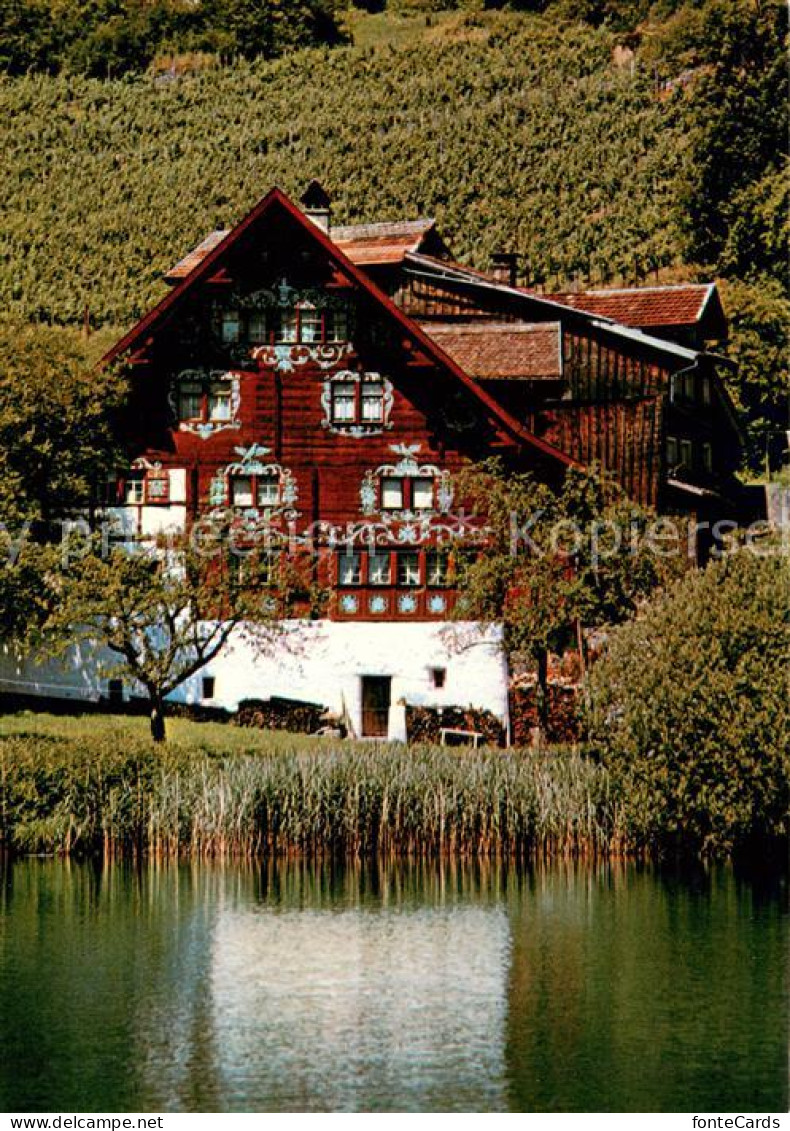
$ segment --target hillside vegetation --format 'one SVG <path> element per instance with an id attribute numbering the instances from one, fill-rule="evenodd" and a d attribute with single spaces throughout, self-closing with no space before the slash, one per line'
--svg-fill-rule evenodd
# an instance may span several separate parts
<path id="1" fill-rule="evenodd" d="M 531 12 L 464 10 L 413 15 L 351 13 L 345 25 L 359 46 L 312 48 L 222 67 L 216 57 L 194 73 L 151 71 L 109 81 L 77 75 L 32 73 L 0 81 L 0 136 L 4 153 L 3 216 L 0 231 L 0 308 L 17 317 L 77 326 L 88 309 L 92 328 L 126 327 L 165 292 L 160 275 L 213 227 L 232 224 L 274 183 L 296 197 L 313 176 L 333 195 L 338 223 L 434 215 L 457 257 L 484 268 L 495 249 L 517 250 L 529 282 L 551 288 L 574 283 L 676 281 L 718 271 L 735 281 L 730 294 L 744 371 L 737 393 L 753 433 L 754 460 L 784 424 L 787 212 L 782 154 L 787 150 L 782 5 L 708 0 L 680 10 L 645 34 L 634 58 L 624 50 L 625 35 L 613 20 L 598 27 Z M 687 75 L 682 83 L 662 86 L 673 73 Z M 759 344 L 771 341 L 767 363 Z"/>
<path id="2" fill-rule="evenodd" d="M 161 273 L 214 226 L 233 223 L 274 183 L 297 197 L 312 176 L 319 176 L 334 198 L 338 222 L 436 215 L 456 254 L 483 266 L 495 248 L 515 247 L 529 258 L 533 276 L 629 274 L 681 261 L 680 236 L 672 216 L 673 185 L 684 159 L 683 127 L 675 106 L 655 100 L 650 83 L 612 67 L 612 35 L 582 27 L 560 31 L 533 17 L 486 16 L 480 35 L 440 39 L 399 51 L 350 49 L 303 51 L 272 63 L 243 63 L 165 83 L 145 75 L 113 83 L 76 77 L 27 76 L 0 86 L 6 213 L 0 248 L 0 304 L 25 316 L 67 323 L 79 321 L 88 303 L 94 323 L 128 324 L 162 293 Z"/>

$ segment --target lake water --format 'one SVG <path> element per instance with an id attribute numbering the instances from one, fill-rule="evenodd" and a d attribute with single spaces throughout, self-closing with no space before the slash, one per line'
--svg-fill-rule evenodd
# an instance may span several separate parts
<path id="1" fill-rule="evenodd" d="M 367 866 L 334 870 L 303 865 L 255 866 L 106 867 L 28 860 L 0 866 L 0 1111 L 33 1111 L 439 1110 L 444 1111 L 786 1111 L 788 1104 L 788 920 L 785 881 L 742 879 L 726 869 L 682 875 L 631 866 L 547 866 L 524 872 L 500 866 Z"/>

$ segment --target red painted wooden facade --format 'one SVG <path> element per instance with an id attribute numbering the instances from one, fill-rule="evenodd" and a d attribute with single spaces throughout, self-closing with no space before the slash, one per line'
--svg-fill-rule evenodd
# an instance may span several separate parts
<path id="1" fill-rule="evenodd" d="M 452 477 L 465 463 L 494 455 L 556 483 L 570 464 L 601 463 L 615 474 L 637 502 L 691 509 L 667 462 L 667 437 L 679 444 L 687 433 L 696 450 L 728 415 L 714 366 L 698 355 L 456 267 L 443 259 L 444 244 L 431 234 L 438 258 L 413 250 L 402 232 L 395 263 L 390 252 L 381 270 L 369 227 L 357 265 L 348 228 L 340 246 L 275 189 L 236 228 L 193 255 L 166 298 L 115 346 L 104 362 L 131 366 L 133 394 L 126 431 L 137 462 L 122 487 L 127 515 L 139 513 L 138 532 L 152 522 L 152 511 L 181 507 L 186 524 L 222 510 L 231 516 L 241 544 L 256 531 L 273 529 L 298 552 L 313 554 L 319 579 L 333 585 L 332 616 L 360 619 L 444 619 L 452 609 L 452 550 L 475 539 L 452 496 Z M 723 447 L 698 467 L 704 500 L 729 506 L 722 487 L 737 456 L 737 438 L 728 417 Z M 473 373 L 469 343 L 454 343 L 451 325 L 491 323 L 478 346 L 487 370 Z M 546 344 L 530 351 L 530 326 L 557 324 L 557 358 L 546 357 Z M 672 373 L 693 372 L 686 408 L 674 384 Z M 497 342 L 505 343 L 509 325 L 523 334 L 498 365 Z"/>

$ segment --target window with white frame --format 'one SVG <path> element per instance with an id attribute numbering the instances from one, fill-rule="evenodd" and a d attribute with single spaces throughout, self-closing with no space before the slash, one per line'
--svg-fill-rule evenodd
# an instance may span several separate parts
<path id="1" fill-rule="evenodd" d="M 238 379 L 229 374 L 217 373 L 211 374 L 197 370 L 188 371 L 177 381 L 173 403 L 177 410 L 179 422 L 193 427 L 208 424 L 220 426 L 234 420 L 234 398 L 238 399 Z"/>
<path id="2" fill-rule="evenodd" d="M 270 509 L 277 506 L 280 501 L 280 480 L 278 475 L 274 472 L 270 472 L 256 477 L 256 491 L 257 505 L 262 508 L 266 509 Z"/>
<path id="3" fill-rule="evenodd" d="M 124 501 L 126 505 L 142 505 L 145 501 L 145 472 L 136 472 L 129 474 L 126 478 L 124 488 Z"/>
<path id="4" fill-rule="evenodd" d="M 337 381 L 331 384 L 331 415 L 333 424 L 353 424 L 356 419 L 356 400 L 357 386 L 355 382 Z"/>
<path id="5" fill-rule="evenodd" d="M 385 392 L 382 379 L 362 381 L 360 393 L 360 415 L 362 423 L 384 423 L 384 396 Z"/>
<path id="6" fill-rule="evenodd" d="M 344 371 L 326 382 L 323 402 L 328 408 L 328 423 L 341 429 L 347 427 L 360 433 L 379 431 L 387 426 L 388 411 L 392 404 L 391 385 L 377 374 L 359 374 Z"/>
<path id="7" fill-rule="evenodd" d="M 170 497 L 170 485 L 168 471 L 159 467 L 155 467 L 148 469 L 132 470 L 123 479 L 123 491 L 122 496 L 123 504 L 127 506 L 139 506 L 147 504 L 169 503 Z M 118 496 L 116 491 L 116 502 Z"/>

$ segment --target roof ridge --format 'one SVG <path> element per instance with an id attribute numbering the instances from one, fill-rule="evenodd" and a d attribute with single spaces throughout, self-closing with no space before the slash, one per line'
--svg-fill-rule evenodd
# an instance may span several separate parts
<path id="1" fill-rule="evenodd" d="M 565 296 L 584 295 L 599 295 L 659 293 L 670 291 L 675 291 L 695 289 L 708 290 L 714 283 L 683 283 L 681 284 L 672 284 L 610 288 L 589 288 L 577 291 L 570 290 L 549 292 L 533 292 L 543 294 L 548 297 L 552 294 L 560 294 Z"/>
<path id="2" fill-rule="evenodd" d="M 445 330 L 457 333 L 485 333 L 509 331 L 514 332 L 529 332 L 539 330 L 550 330 L 555 331 L 560 324 L 560 320 L 537 322 L 515 321 L 497 321 L 481 319 L 477 322 L 435 322 L 427 320 L 418 320 L 419 325 L 423 327 L 429 334 L 437 330 Z"/>

